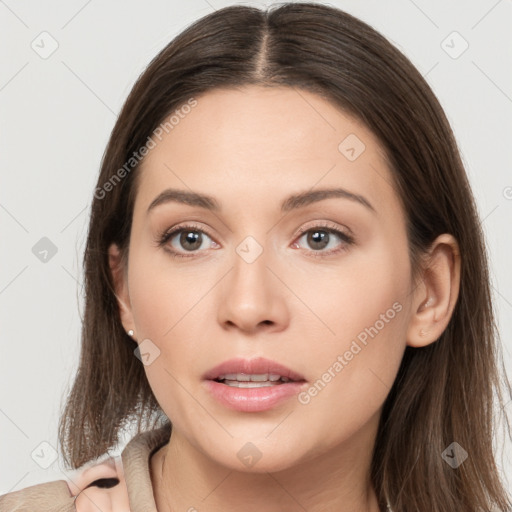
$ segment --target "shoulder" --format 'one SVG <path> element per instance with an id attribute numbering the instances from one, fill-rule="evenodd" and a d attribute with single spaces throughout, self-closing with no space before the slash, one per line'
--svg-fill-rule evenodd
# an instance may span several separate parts
<path id="1" fill-rule="evenodd" d="M 36 510 L 40 512 L 97 512 L 98 508 L 104 512 L 128 511 L 129 507 L 128 496 L 120 457 L 112 458 L 78 471 L 69 481 L 61 480 L 44 483 L 32 486 L 0 496 L 0 511 L 5 512 L 32 512 Z"/>
<path id="2" fill-rule="evenodd" d="M 0 510 L 3 512 L 25 512 L 37 510 L 41 512 L 46 512 L 58 510 L 59 512 L 74 511 L 74 500 L 72 495 L 65 480 L 60 480 L 32 486 L 0 496 Z"/>
<path id="3" fill-rule="evenodd" d="M 151 455 L 160 447 L 169 441 L 171 426 L 167 424 L 160 428 L 138 434 L 128 442 L 121 456 L 107 458 L 100 462 L 90 463 L 67 476 L 68 480 L 53 481 L 32 486 L 0 496 L 0 512 L 95 512 L 99 510 L 103 512 L 156 511 L 154 503 L 149 464 Z"/>

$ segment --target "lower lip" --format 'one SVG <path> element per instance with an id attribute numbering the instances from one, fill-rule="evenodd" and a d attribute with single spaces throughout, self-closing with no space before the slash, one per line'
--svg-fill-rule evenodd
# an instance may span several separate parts
<path id="1" fill-rule="evenodd" d="M 211 380 L 205 380 L 206 389 L 223 405 L 231 409 L 246 412 L 258 412 L 268 410 L 285 400 L 299 393 L 305 382 L 290 382 L 272 386 L 268 386 L 256 388 L 244 388 L 234 387 Z"/>

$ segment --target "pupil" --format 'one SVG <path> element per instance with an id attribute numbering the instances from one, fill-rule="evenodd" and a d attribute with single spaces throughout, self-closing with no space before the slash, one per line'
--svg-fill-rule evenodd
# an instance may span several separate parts
<path id="1" fill-rule="evenodd" d="M 329 234 L 325 231 L 315 231 L 310 233 L 308 237 L 308 243 L 312 243 L 314 249 L 315 247 L 314 243 L 315 244 L 319 244 L 316 248 L 319 249 L 323 249 L 326 245 L 327 247 Z"/>

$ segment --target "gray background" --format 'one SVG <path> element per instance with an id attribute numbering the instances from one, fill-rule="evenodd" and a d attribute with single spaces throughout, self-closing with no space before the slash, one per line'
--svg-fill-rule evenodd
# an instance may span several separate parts
<path id="1" fill-rule="evenodd" d="M 218 8 L 235 3 L 217 0 L 125 2 L 89 0 L 35 2 L 37 1 L 0 1 L 0 82 L 1 136 L 0 167 L 2 183 L 0 190 L 1 256 L 0 275 L 0 494 L 74 474 L 63 470 L 60 458 L 53 462 L 53 448 L 57 448 L 57 423 L 60 406 L 76 369 L 79 345 L 82 271 L 81 266 L 90 203 L 102 154 L 117 115 L 133 83 L 156 53 L 187 25 Z M 475 0 L 468 2 L 453 2 L 417 0 L 353 1 L 330 2 L 371 24 L 397 45 L 426 77 L 444 107 L 456 135 L 474 189 L 491 256 L 493 285 L 506 367 L 512 368 L 512 273 L 509 266 L 511 244 L 512 178 L 510 167 L 512 152 L 512 46 L 511 42 L 512 8 L 511 0 Z M 497 444 L 504 457 L 497 461 L 512 482 L 512 447 L 499 436 Z M 262 7 L 264 2 L 243 2 Z M 45 55 L 58 43 L 53 55 Z"/>

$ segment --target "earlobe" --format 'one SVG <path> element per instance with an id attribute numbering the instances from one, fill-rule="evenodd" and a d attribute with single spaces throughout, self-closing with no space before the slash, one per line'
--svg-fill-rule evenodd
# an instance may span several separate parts
<path id="1" fill-rule="evenodd" d="M 460 284 L 460 254 L 457 242 L 453 236 L 448 234 L 441 234 L 433 243 L 426 258 L 421 280 L 414 293 L 412 316 L 409 325 L 407 335 L 407 345 L 414 347 L 422 347 L 437 341 L 447 327 L 452 315 L 458 297 Z"/>
<path id="2" fill-rule="evenodd" d="M 117 244 L 111 244 L 108 251 L 109 259 L 109 265 L 112 277 L 112 281 L 114 286 L 114 290 L 118 304 L 121 321 L 124 327 L 127 332 L 131 330 L 133 332 L 134 326 L 128 289 L 127 274 L 125 264 L 120 250 Z"/>

